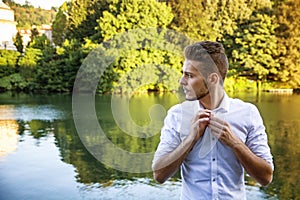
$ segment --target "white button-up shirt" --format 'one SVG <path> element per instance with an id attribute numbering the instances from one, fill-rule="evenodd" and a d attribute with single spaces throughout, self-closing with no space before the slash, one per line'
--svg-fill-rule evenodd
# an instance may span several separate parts
<path id="1" fill-rule="evenodd" d="M 244 180 L 244 169 L 230 148 L 222 143 L 210 133 L 210 129 L 206 128 L 205 133 L 195 145 L 184 161 L 181 166 L 182 185 L 181 200 L 202 200 L 218 199 L 222 200 L 233 199 L 246 199 Z M 237 99 L 230 98 L 225 94 L 220 106 L 212 111 L 215 116 L 229 123 L 233 132 L 242 140 L 253 153 L 265 160 L 274 168 L 272 157 L 268 143 L 267 136 L 263 122 L 258 110 L 253 104 L 247 103 Z M 199 103 L 199 101 L 187 101 L 174 106 L 169 110 L 164 122 L 161 132 L 160 142 L 155 154 L 154 160 L 174 150 L 190 132 L 191 125 L 191 121 L 199 109 L 204 109 Z"/>

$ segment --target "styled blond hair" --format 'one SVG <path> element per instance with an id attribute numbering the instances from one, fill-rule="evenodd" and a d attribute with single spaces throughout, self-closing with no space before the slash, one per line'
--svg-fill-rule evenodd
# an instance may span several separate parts
<path id="1" fill-rule="evenodd" d="M 201 67 L 200 71 L 203 75 L 207 77 L 209 74 L 214 72 L 219 74 L 221 77 L 223 81 L 224 81 L 228 71 L 228 66 L 229 66 L 227 57 L 223 46 L 221 43 L 209 41 L 204 41 L 200 42 L 197 42 L 193 44 L 187 46 L 184 53 L 185 55 L 185 59 L 197 61 L 201 63 Z"/>

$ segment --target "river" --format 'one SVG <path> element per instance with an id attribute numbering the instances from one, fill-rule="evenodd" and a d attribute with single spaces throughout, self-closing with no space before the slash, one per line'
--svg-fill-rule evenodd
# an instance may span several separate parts
<path id="1" fill-rule="evenodd" d="M 149 170 L 151 166 L 151 157 L 159 141 L 159 129 L 161 128 L 164 116 L 169 108 L 180 101 L 177 95 L 171 93 L 159 94 L 154 93 L 130 96 L 95 96 L 94 114 L 89 108 L 85 101 L 72 106 L 72 96 L 67 94 L 35 94 L 11 93 L 0 93 L 0 200 L 19 200 L 23 199 L 36 200 L 58 200 L 69 199 L 76 200 L 85 199 L 114 200 L 129 199 L 136 200 L 140 199 L 149 200 L 170 200 L 179 198 L 181 181 L 179 173 L 164 184 L 157 184 L 152 178 L 152 174 Z M 275 165 L 274 178 L 272 183 L 266 187 L 261 187 L 246 174 L 246 186 L 248 199 L 299 199 L 300 193 L 300 103 L 300 95 L 279 95 L 267 93 L 256 94 L 248 93 L 231 94 L 231 96 L 253 103 L 258 107 L 264 120 Z M 79 106 L 80 108 L 74 112 L 74 107 Z M 86 119 L 80 122 L 81 118 Z"/>

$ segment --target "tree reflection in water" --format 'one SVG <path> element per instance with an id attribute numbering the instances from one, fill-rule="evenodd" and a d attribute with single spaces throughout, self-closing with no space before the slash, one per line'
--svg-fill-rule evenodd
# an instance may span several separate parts
<path id="1" fill-rule="evenodd" d="M 139 196 L 138 191 L 132 188 L 140 188 L 144 193 L 145 197 L 150 196 L 152 192 L 155 197 L 159 198 L 159 195 L 167 194 L 173 196 L 175 200 L 179 197 L 180 177 L 178 173 L 171 181 L 161 187 L 152 180 L 152 173 L 130 173 L 119 171 L 104 165 L 91 155 L 83 145 L 78 135 L 72 117 L 71 119 L 70 96 L 51 97 L 45 103 L 45 98 L 41 97 L 39 102 L 37 97 L 33 98 L 37 105 L 44 104 L 51 104 L 57 109 L 65 114 L 63 119 L 55 118 L 48 120 L 30 119 L 32 120 L 13 120 L 13 126 L 18 138 L 19 146 L 24 146 L 29 137 L 36 142 L 27 144 L 39 146 L 42 141 L 52 141 L 58 150 L 60 159 L 64 162 L 72 165 L 75 171 L 73 175 L 79 185 L 76 186 L 83 196 L 92 197 L 96 197 L 100 195 L 111 195 L 110 197 L 117 197 L 112 195 L 124 195 L 136 192 L 137 200 L 142 194 Z M 268 187 L 260 187 L 250 178 L 246 175 L 247 191 L 248 197 L 259 199 L 297 199 L 300 195 L 300 141 L 298 134 L 300 131 L 300 111 L 297 112 L 300 96 L 294 95 L 287 97 L 270 96 L 260 97 L 259 101 L 253 100 L 260 110 L 265 121 L 269 139 L 269 143 L 274 157 L 275 169 L 273 182 Z M 110 140 L 119 147 L 131 152 L 151 152 L 155 150 L 159 140 L 159 134 L 146 138 L 133 137 L 121 131 L 113 120 L 113 116 L 108 105 L 109 98 L 108 96 L 99 97 L 99 104 L 95 106 L 102 111 L 99 114 L 99 122 Z M 171 96 L 164 98 L 160 96 L 152 96 L 148 97 L 142 96 L 136 101 L 146 101 L 144 105 L 160 102 L 165 105 L 166 110 L 178 100 Z M 131 106 L 131 113 L 135 113 L 132 118 L 141 125 L 148 123 L 147 118 L 139 118 L 140 114 L 149 112 L 147 106 L 144 108 L 139 105 L 138 107 Z M 1 118 L 0 123 L 1 131 L 7 122 Z M 287 108 L 294 111 L 290 117 L 287 117 Z M 16 159 L 11 165 L 17 166 L 21 164 Z M 6 159 L 2 159 L 0 166 L 5 164 Z M 15 150 L 15 154 L 18 154 L 23 148 Z M 45 162 L 45 160 L 37 160 L 29 162 Z M 1 141 L 1 145 L 9 143 L 6 141 Z M 42 176 L 40 182 L 47 181 Z M 28 155 L 28 159 L 34 159 L 33 156 Z M 4 156 L 9 159 L 11 154 Z M 20 168 L 18 173 L 22 172 L 22 168 Z M 37 187 L 35 192 L 40 191 Z M 45 155 L 43 159 L 48 159 Z M 0 176 L 4 176 L 2 171 Z M 27 176 L 29 181 L 30 174 Z M 21 104 L 22 100 L 17 102 Z M 35 152 L 27 152 L 33 154 Z M 47 152 L 50 154 L 55 152 Z M 75 183 L 70 183 L 70 186 Z"/>

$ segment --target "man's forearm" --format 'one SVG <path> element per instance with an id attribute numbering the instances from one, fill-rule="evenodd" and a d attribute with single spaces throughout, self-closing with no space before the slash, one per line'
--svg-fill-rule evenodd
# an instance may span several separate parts
<path id="1" fill-rule="evenodd" d="M 161 183 L 165 182 L 168 178 L 175 174 L 184 160 L 195 144 L 202 136 L 208 124 L 210 114 L 210 110 L 200 110 L 193 119 L 192 122 L 190 133 L 175 150 L 155 160 L 152 167 L 155 180 L 156 180 Z"/>
<path id="2" fill-rule="evenodd" d="M 235 154 L 237 158 L 242 165 L 250 176 L 251 176 L 262 185 L 268 185 L 272 180 L 273 171 L 271 165 L 261 158 L 256 155 L 231 131 L 230 124 L 216 117 L 213 117 L 210 122 L 210 126 L 213 134 L 218 137 L 220 141 L 231 148 Z"/>
<path id="3" fill-rule="evenodd" d="M 232 148 L 234 152 L 238 159 L 245 169 L 247 173 L 263 186 L 264 186 L 268 184 L 272 181 L 273 173 L 272 166 L 271 168 L 270 164 L 261 158 L 255 155 L 244 143 L 240 142 L 240 143 L 235 144 Z"/>
<path id="4" fill-rule="evenodd" d="M 160 183 L 162 183 L 175 174 L 178 170 L 180 166 L 194 145 L 196 143 L 194 142 L 192 137 L 187 137 L 175 150 L 161 157 L 154 162 L 152 167 L 153 171 L 154 179 Z"/>

